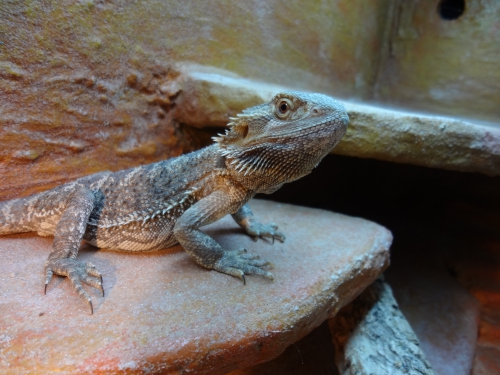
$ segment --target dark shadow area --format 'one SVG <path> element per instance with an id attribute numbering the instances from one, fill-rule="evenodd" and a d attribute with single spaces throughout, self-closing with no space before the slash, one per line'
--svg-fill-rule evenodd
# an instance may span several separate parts
<path id="1" fill-rule="evenodd" d="M 438 12 L 442 19 L 447 20 L 454 20 L 459 18 L 464 13 L 465 9 L 465 0 L 441 0 L 438 5 Z"/>
<path id="2" fill-rule="evenodd" d="M 258 198 L 330 210 L 348 215 L 362 217 L 385 226 L 393 232 L 394 238 L 392 249 L 393 257 L 397 257 L 398 250 L 407 247 L 424 249 L 432 245 L 448 243 L 457 249 L 477 241 L 498 240 L 500 235 L 500 178 L 471 173 L 465 173 L 371 160 L 332 155 L 328 155 L 311 174 L 293 183 L 284 185 L 281 189 L 270 195 L 260 194 Z"/>
<path id="3" fill-rule="evenodd" d="M 327 322 L 324 323 L 298 342 L 288 347 L 280 356 L 273 360 L 265 363 L 248 368 L 231 372 L 230 375 L 307 375 L 313 374 L 324 375 L 339 375 L 338 371 L 335 365 L 334 358 L 335 349 L 333 345 L 329 328 Z"/>

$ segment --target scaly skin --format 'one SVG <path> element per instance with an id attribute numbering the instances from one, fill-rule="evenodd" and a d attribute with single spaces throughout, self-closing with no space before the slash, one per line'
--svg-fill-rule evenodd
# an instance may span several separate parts
<path id="1" fill-rule="evenodd" d="M 45 290 L 54 274 L 68 277 L 81 297 L 87 302 L 92 314 L 92 301 L 81 285 L 85 283 L 100 289 L 104 295 L 101 275 L 92 264 L 80 262 L 76 259 L 82 239 L 97 247 L 128 251 L 148 251 L 167 248 L 179 243 L 199 265 L 245 280 L 244 275 L 260 275 L 272 280 L 273 276 L 268 270 L 271 263 L 240 249 L 230 250 L 225 249 L 198 228 L 214 222 L 229 214 L 251 236 L 284 241 L 285 237 L 274 224 L 261 224 L 254 219 L 252 212 L 246 204 L 256 193 L 272 193 L 283 185 L 307 175 L 334 147 L 344 135 L 348 122 L 346 111 L 341 104 L 324 95 L 293 92 L 285 92 L 277 95 L 268 103 L 247 109 L 231 121 L 225 134 L 214 138 L 215 143 L 207 148 L 165 161 L 113 173 L 105 172 L 94 174 L 30 197 L 0 203 L 0 235 L 33 231 L 43 236 L 54 235 L 53 249 L 45 265 L 46 278 Z"/>

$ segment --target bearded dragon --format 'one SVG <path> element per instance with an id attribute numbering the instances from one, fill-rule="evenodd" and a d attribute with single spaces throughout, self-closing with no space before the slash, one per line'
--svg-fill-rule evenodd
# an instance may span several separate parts
<path id="1" fill-rule="evenodd" d="M 283 185 L 309 174 L 344 136 L 349 119 L 342 104 L 325 95 L 295 92 L 283 92 L 275 96 L 270 102 L 250 108 L 231 118 L 225 133 L 213 138 L 214 144 L 203 149 L 163 161 L 116 172 L 102 172 L 88 176 L 32 196 L 0 203 L 0 235 L 34 231 L 43 236 L 54 236 L 52 250 L 45 264 L 45 292 L 54 274 L 68 277 L 77 292 L 88 304 L 93 314 L 92 300 L 81 284 L 87 284 L 104 292 L 101 273 L 90 263 L 83 263 L 76 259 L 82 240 L 99 248 L 137 252 L 168 248 L 180 243 L 196 263 L 203 267 L 240 278 L 245 284 L 245 275 L 259 275 L 272 280 L 271 263 L 241 249 L 223 249 L 214 239 L 200 231 L 200 227 L 214 222 L 229 214 L 251 236 L 285 241 L 285 237 L 274 223 L 261 224 L 254 217 L 247 203 L 257 193 L 272 193 Z"/>

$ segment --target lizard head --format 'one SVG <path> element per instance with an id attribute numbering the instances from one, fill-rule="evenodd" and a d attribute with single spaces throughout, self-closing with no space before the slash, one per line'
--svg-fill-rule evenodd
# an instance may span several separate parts
<path id="1" fill-rule="evenodd" d="M 272 186 L 277 186 L 297 179 L 307 174 L 331 151 L 344 135 L 349 119 L 344 106 L 330 97 L 320 94 L 295 92 L 291 91 L 277 94 L 270 102 L 247 109 L 231 119 L 225 134 L 213 138 L 219 144 L 219 152 L 224 159 L 226 167 L 234 177 L 245 185 L 260 185 L 251 187 L 262 191 L 261 182 L 264 181 L 265 189 L 272 190 Z"/>

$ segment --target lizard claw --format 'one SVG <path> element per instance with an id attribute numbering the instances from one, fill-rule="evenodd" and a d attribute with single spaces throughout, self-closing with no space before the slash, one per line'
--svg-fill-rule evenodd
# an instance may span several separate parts
<path id="1" fill-rule="evenodd" d="M 259 275 L 272 280 L 274 278 L 273 274 L 262 268 L 264 267 L 271 268 L 272 264 L 271 262 L 263 260 L 262 261 L 258 255 L 251 254 L 247 254 L 245 249 L 241 250 L 226 251 L 220 260 L 216 262 L 213 268 L 220 272 L 237 277 L 243 281 L 244 285 L 246 285 L 245 274 L 250 275 Z"/>
<path id="2" fill-rule="evenodd" d="M 255 237 L 256 239 L 260 237 L 260 238 L 265 239 L 263 238 L 268 238 L 270 239 L 272 244 L 274 245 L 275 239 L 275 234 L 269 232 L 265 232 L 263 233 L 259 233 L 261 234 L 257 237 Z"/>
<path id="3" fill-rule="evenodd" d="M 91 263 L 83 263 L 70 258 L 62 258 L 64 259 L 49 260 L 46 265 L 46 277 L 44 293 L 46 294 L 48 284 L 49 284 L 54 274 L 62 276 L 67 276 L 82 299 L 88 303 L 92 315 L 93 313 L 93 307 L 91 299 L 83 287 L 82 283 L 90 285 L 100 290 L 104 298 L 104 289 L 102 283 L 102 276 Z"/>
<path id="4" fill-rule="evenodd" d="M 52 278 L 53 272 L 51 269 L 47 268 L 46 273 L 46 279 L 44 287 L 44 295 L 46 295 L 47 289 L 47 287 L 49 283 Z"/>
<path id="5" fill-rule="evenodd" d="M 246 232 L 253 237 L 256 242 L 258 238 L 267 238 L 271 239 L 273 245 L 277 238 L 280 242 L 284 242 L 286 236 L 282 232 L 278 231 L 278 227 L 275 223 L 263 224 L 254 221 L 249 223 L 245 228 Z"/>

